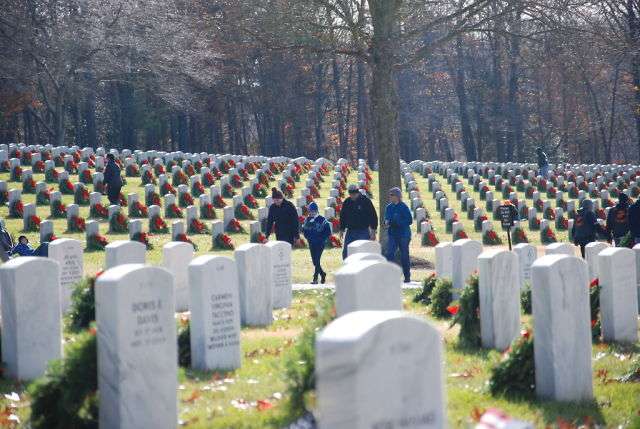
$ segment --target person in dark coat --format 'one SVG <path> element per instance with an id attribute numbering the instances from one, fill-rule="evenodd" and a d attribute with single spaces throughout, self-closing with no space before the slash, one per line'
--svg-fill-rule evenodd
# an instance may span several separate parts
<path id="1" fill-rule="evenodd" d="M 318 206 L 314 201 L 308 206 L 309 214 L 302 227 L 304 235 L 308 242 L 313 264 L 315 269 L 313 276 L 312 284 L 317 284 L 319 275 L 323 285 L 326 280 L 326 273 L 321 266 L 321 257 L 328 239 L 331 235 L 331 226 L 328 220 L 319 214 Z"/>
<path id="2" fill-rule="evenodd" d="M 609 238 L 609 244 L 613 238 L 616 247 L 619 246 L 623 238 L 629 231 L 628 215 L 629 201 L 629 197 L 624 193 L 620 193 L 619 200 L 617 205 L 609 209 L 606 222 L 607 233 Z"/>
<path id="3" fill-rule="evenodd" d="M 585 247 L 587 244 L 596 240 L 596 236 L 599 229 L 597 218 L 593 210 L 593 201 L 586 199 L 582 202 L 580 210 L 578 210 L 574 219 L 574 224 L 572 230 L 572 236 L 575 245 L 580 247 L 582 257 L 585 258 Z"/>
<path id="4" fill-rule="evenodd" d="M 409 245 L 411 238 L 411 233 L 410 226 L 412 223 L 412 215 L 410 209 L 401 199 L 401 190 L 396 187 L 389 190 L 389 204 L 385 207 L 384 224 L 387 229 L 388 237 L 386 259 L 391 262 L 395 260 L 396 251 L 399 250 L 404 279 L 405 284 L 410 282 L 410 266 Z"/>
<path id="5" fill-rule="evenodd" d="M 294 205 L 289 201 L 285 199 L 281 191 L 274 187 L 272 190 L 272 195 L 273 203 L 269 208 L 267 222 L 267 229 L 266 234 L 267 239 L 275 227 L 276 240 L 283 241 L 290 243 L 293 247 L 295 241 L 299 239 L 300 227 L 298 217 L 298 213 Z"/>
<path id="6" fill-rule="evenodd" d="M 631 233 L 634 240 L 634 244 L 640 244 L 640 198 L 628 207 L 628 221 L 629 229 Z"/>
<path id="7" fill-rule="evenodd" d="M 539 166 L 539 174 L 546 179 L 547 177 L 548 179 L 549 165 L 548 158 L 546 153 L 545 153 L 541 147 L 536 148 L 536 149 L 538 168 Z"/>
<path id="8" fill-rule="evenodd" d="M 107 194 L 110 204 L 117 205 L 119 204 L 119 196 L 123 185 L 120 168 L 115 161 L 115 157 L 111 152 L 107 156 L 107 162 L 104 173 L 104 183 L 106 187 Z"/>
<path id="9" fill-rule="evenodd" d="M 350 185 L 348 189 L 349 197 L 344 202 L 340 214 L 340 227 L 341 233 L 347 232 L 344 238 L 343 259 L 346 259 L 348 246 L 351 242 L 359 240 L 375 240 L 378 223 L 378 217 L 375 209 L 370 199 L 366 196 L 362 194 L 356 185 Z"/>

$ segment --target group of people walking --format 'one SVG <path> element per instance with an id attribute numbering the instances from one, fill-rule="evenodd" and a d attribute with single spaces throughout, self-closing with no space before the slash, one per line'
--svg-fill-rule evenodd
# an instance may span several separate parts
<path id="1" fill-rule="evenodd" d="M 321 257 L 332 231 L 331 223 L 320 214 L 317 204 L 313 201 L 308 207 L 308 215 L 300 226 L 296 207 L 276 188 L 272 188 L 273 203 L 270 207 L 267 220 L 267 239 L 273 230 L 278 240 L 289 242 L 292 246 L 299 239 L 301 230 L 308 243 L 314 270 L 312 284 L 325 283 L 326 273 L 321 266 Z M 359 240 L 376 240 L 379 219 L 372 201 L 355 185 L 349 185 L 348 190 L 349 197 L 343 202 L 340 214 L 340 234 L 344 241 L 342 256 L 346 260 L 349 243 Z M 409 245 L 411 238 L 410 226 L 413 221 L 410 209 L 402 200 L 402 194 L 400 188 L 394 187 L 388 193 L 389 202 L 385 210 L 383 224 L 387 234 L 387 248 L 384 256 L 390 261 L 395 261 L 397 252 L 399 254 L 405 282 L 410 282 L 410 268 Z"/>
<path id="2" fill-rule="evenodd" d="M 627 194 L 621 192 L 617 204 L 609 209 L 605 226 L 600 225 L 593 208 L 593 202 L 587 199 L 583 200 L 574 220 L 573 230 L 571 231 L 573 239 L 575 245 L 580 247 L 582 256 L 585 257 L 585 246 L 589 243 L 595 241 L 599 235 L 606 237 L 607 241 L 617 246 L 621 245 L 624 238 L 630 233 L 632 244 L 636 244 L 640 243 L 640 199 L 633 203 L 631 201 Z"/>

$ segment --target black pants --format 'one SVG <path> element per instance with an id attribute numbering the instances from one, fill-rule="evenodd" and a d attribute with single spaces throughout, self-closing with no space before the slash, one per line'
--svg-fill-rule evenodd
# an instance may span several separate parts
<path id="1" fill-rule="evenodd" d="M 277 231 L 276 233 L 276 238 L 278 241 L 282 241 L 287 242 L 293 247 L 295 242 L 295 238 L 293 235 L 289 234 L 279 234 Z"/>
<path id="2" fill-rule="evenodd" d="M 310 251 L 313 264 L 315 269 L 314 272 L 314 277 L 318 276 L 323 274 L 324 272 L 321 266 L 321 257 L 324 249 L 324 245 L 310 245 Z"/>
<path id="3" fill-rule="evenodd" d="M 120 193 L 122 186 L 116 187 L 109 185 L 107 189 L 107 194 L 110 204 L 115 205 L 119 205 L 119 199 Z"/>

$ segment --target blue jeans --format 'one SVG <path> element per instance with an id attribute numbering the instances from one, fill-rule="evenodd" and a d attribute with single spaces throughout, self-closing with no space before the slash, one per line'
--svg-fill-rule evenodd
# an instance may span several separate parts
<path id="1" fill-rule="evenodd" d="M 540 175 L 546 179 L 547 177 L 548 179 L 549 170 L 549 166 L 548 164 L 541 167 L 540 168 Z"/>
<path id="2" fill-rule="evenodd" d="M 343 252 L 342 253 L 343 260 L 347 258 L 348 254 L 347 253 L 348 245 L 353 242 L 359 240 L 370 240 L 371 236 L 368 228 L 364 229 L 347 229 L 347 231 L 344 240 Z"/>
<path id="3" fill-rule="evenodd" d="M 395 259 L 396 249 L 399 249 L 402 268 L 405 282 L 410 281 L 411 274 L 410 273 L 410 268 L 409 245 L 411 238 L 410 236 L 394 236 L 390 234 L 388 236 L 387 251 L 385 257 L 389 262 L 393 262 Z"/>
<path id="4" fill-rule="evenodd" d="M 325 245 L 323 244 L 314 244 L 309 247 L 311 255 L 313 266 L 314 264 L 314 279 L 317 275 L 321 275 L 324 272 L 321 266 L 321 258 Z"/>

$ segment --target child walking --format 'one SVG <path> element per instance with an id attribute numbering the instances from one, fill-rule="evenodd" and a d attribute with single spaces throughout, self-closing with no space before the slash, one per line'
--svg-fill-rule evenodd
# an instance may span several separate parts
<path id="1" fill-rule="evenodd" d="M 319 275 L 323 285 L 326 280 L 326 274 L 321 266 L 321 257 L 327 241 L 331 234 L 331 225 L 323 216 L 319 215 L 317 203 L 313 202 L 308 206 L 309 214 L 303 225 L 303 233 L 308 242 L 312 260 L 315 269 L 314 272 L 312 284 L 317 284 Z"/>

